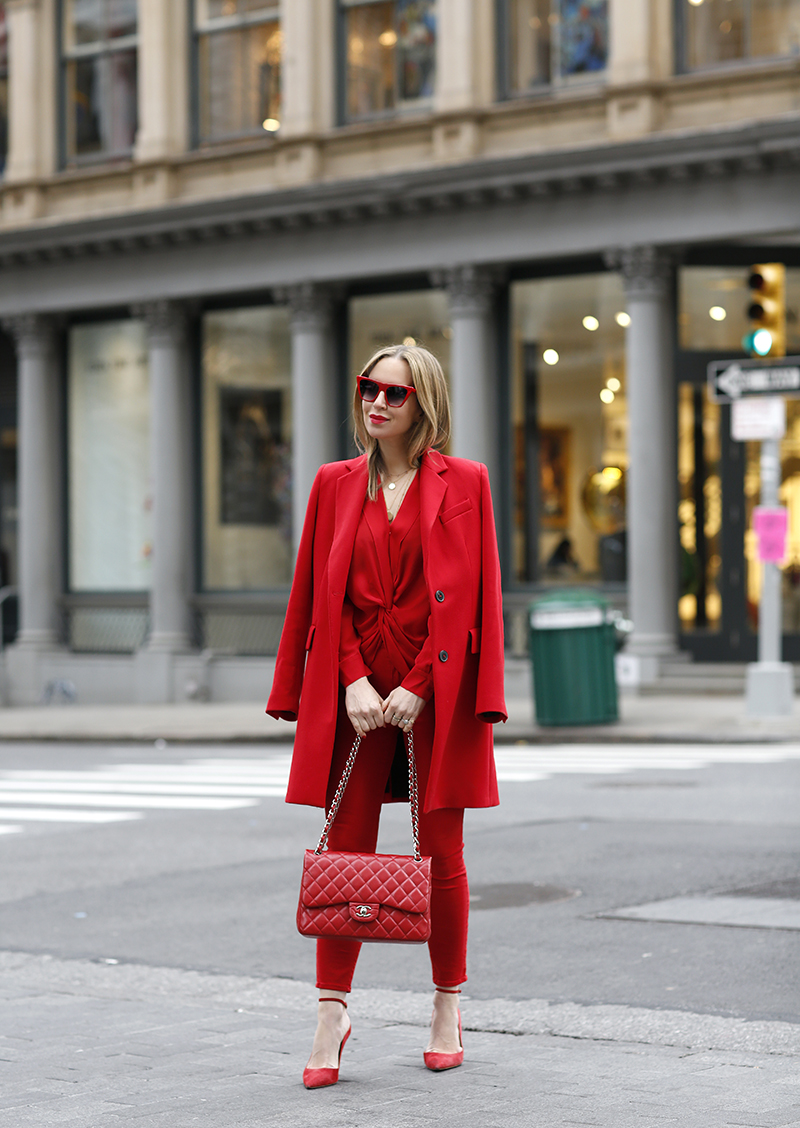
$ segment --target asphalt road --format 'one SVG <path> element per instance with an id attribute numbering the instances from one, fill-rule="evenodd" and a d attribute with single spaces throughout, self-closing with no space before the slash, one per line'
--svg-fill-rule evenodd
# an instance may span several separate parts
<path id="1" fill-rule="evenodd" d="M 524 747 L 503 752 L 506 778 L 518 757 L 523 778 L 501 782 L 501 807 L 467 814 L 467 865 L 476 898 L 470 924 L 469 994 L 472 998 L 608 1004 L 800 1024 L 799 927 L 752 927 L 614 919 L 608 915 L 626 907 L 683 896 L 777 892 L 789 907 L 799 907 L 800 748 L 787 746 L 761 762 L 740 749 L 713 749 L 714 762 L 698 767 L 676 767 L 663 745 L 618 759 L 614 747 L 591 748 L 581 757 L 564 747 L 536 750 L 547 770 L 539 772 Z M 313 944 L 295 933 L 294 917 L 302 851 L 317 840 L 320 812 L 285 805 L 279 795 L 249 797 L 251 805 L 220 810 L 148 808 L 133 820 L 93 824 L 17 820 L 0 778 L 0 826 L 17 826 L 0 837 L 0 950 L 104 961 L 313 983 Z M 286 748 L 24 745 L 0 746 L 0 775 L 24 793 L 27 808 L 36 808 L 34 789 L 51 797 L 63 787 L 139 765 L 133 792 L 117 802 L 136 810 L 136 780 L 174 767 L 184 781 L 187 762 L 217 761 L 216 782 L 263 765 L 286 763 Z M 430 982 L 426 949 L 364 946 L 357 985 L 425 992 Z M 386 810 L 380 849 L 405 852 L 409 840 L 406 806 Z M 25 775 L 33 771 L 62 773 L 62 780 Z M 205 796 L 217 794 L 213 780 L 199 787 Z"/>

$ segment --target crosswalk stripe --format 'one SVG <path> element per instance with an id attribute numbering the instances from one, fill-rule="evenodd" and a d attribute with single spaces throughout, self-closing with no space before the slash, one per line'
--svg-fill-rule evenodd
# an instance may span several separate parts
<path id="1" fill-rule="evenodd" d="M 128 796 L 109 794 L 42 792 L 36 790 L 16 792 L 5 790 L 0 783 L 0 803 L 19 803 L 40 804 L 45 806 L 58 805 L 69 805 L 90 807 L 215 810 L 226 810 L 256 805 L 259 800 L 251 798 L 223 798 L 211 797 L 140 795 Z"/>
<path id="2" fill-rule="evenodd" d="M 107 823 L 141 819 L 142 813 L 135 811 L 118 812 L 114 811 L 94 811 L 62 808 L 50 809 L 43 807 L 26 808 L 0 807 L 0 819 L 11 819 L 24 822 L 29 821 L 83 823 Z"/>
<path id="3" fill-rule="evenodd" d="M 225 785 L 189 783 L 185 784 L 141 781 L 137 782 L 87 779 L 82 778 L 78 781 L 71 779 L 41 781 L 28 779 L 0 779 L 0 793 L 33 790 L 37 784 L 45 782 L 59 792 L 112 793 L 136 795 L 145 794 L 200 796 L 218 796 L 255 797 L 274 796 L 280 792 L 280 779 L 274 784 L 257 784 Z"/>
<path id="4" fill-rule="evenodd" d="M 19 832 L 23 829 L 21 826 L 9 824 L 0 824 L 0 834 L 10 834 Z"/>

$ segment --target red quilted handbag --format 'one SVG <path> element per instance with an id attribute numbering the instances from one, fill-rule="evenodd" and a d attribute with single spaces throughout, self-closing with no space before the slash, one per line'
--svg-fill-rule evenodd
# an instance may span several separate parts
<path id="1" fill-rule="evenodd" d="M 408 733 L 409 788 L 414 855 L 367 854 L 326 850 L 327 839 L 352 770 L 362 737 L 357 736 L 345 767 L 317 847 L 305 852 L 296 926 L 301 934 L 314 937 L 327 936 L 370 942 L 423 943 L 429 939 L 431 927 L 430 914 L 431 859 L 420 857 L 418 822 L 418 786 L 412 734 Z"/>

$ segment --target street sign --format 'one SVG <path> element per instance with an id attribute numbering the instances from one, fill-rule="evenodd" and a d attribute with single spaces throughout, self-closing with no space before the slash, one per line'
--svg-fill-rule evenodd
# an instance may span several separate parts
<path id="1" fill-rule="evenodd" d="M 786 428 L 786 400 L 778 395 L 768 397 L 748 397 L 733 401 L 731 405 L 731 436 L 736 441 L 752 441 L 779 440 L 785 436 Z"/>
<path id="2" fill-rule="evenodd" d="M 746 397 L 783 395 L 800 396 L 800 357 L 793 356 L 767 360 L 717 360 L 710 363 L 707 368 L 709 395 L 714 402 L 727 403 Z"/>

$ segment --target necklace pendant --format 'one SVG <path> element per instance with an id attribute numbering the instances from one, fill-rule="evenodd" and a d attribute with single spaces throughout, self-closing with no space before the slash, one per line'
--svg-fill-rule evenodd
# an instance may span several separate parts
<path id="1" fill-rule="evenodd" d="M 387 488 L 390 490 L 395 490 L 396 488 L 396 483 L 392 482 L 393 483 L 389 483 Z"/>

